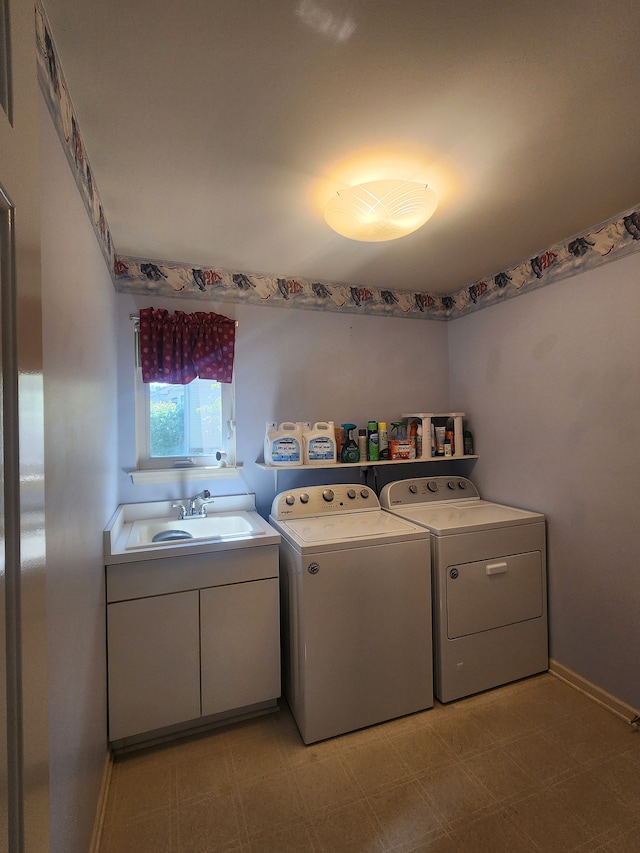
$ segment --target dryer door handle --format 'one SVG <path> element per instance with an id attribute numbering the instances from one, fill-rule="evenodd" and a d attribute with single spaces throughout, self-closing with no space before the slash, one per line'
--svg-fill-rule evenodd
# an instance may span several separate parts
<path id="1" fill-rule="evenodd" d="M 508 571 L 508 562 L 497 562 L 495 563 L 490 563 L 486 565 L 486 575 L 492 575 L 504 573 Z"/>

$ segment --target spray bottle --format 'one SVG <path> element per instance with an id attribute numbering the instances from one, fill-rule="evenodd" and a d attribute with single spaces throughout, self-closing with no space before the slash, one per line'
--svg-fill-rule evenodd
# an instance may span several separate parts
<path id="1" fill-rule="evenodd" d="M 343 423 L 342 426 L 344 432 L 345 438 L 341 453 L 341 461 L 344 463 L 355 463 L 360 461 L 360 453 L 357 442 L 353 439 L 351 431 L 356 429 L 356 425 L 351 423 Z"/>
<path id="2" fill-rule="evenodd" d="M 378 436 L 379 456 L 380 460 L 385 460 L 389 459 L 388 435 L 387 424 L 386 422 L 378 422 Z"/>
<path id="3" fill-rule="evenodd" d="M 379 461 L 379 444 L 378 421 L 369 421 L 367 427 L 367 435 L 368 439 L 367 452 L 367 459 L 370 461 Z"/>

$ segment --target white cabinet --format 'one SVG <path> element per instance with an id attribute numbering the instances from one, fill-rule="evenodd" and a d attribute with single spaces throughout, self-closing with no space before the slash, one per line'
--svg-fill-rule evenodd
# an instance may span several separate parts
<path id="1" fill-rule="evenodd" d="M 200 663 L 199 659 L 198 590 L 115 603 L 108 606 L 109 725 L 110 741 L 140 733 L 169 726 L 179 721 L 200 717 Z"/>
<path id="2" fill-rule="evenodd" d="M 280 694 L 280 650 L 278 548 L 277 544 L 212 554 L 199 554 L 107 565 L 107 627 L 109 719 L 109 741 L 115 742 L 172 727 L 195 727 L 214 715 L 229 716 L 266 702 L 274 704 Z"/>
<path id="3" fill-rule="evenodd" d="M 273 614 L 279 612 L 279 587 L 277 579 L 264 580 L 200 590 L 201 632 L 202 712 L 204 716 L 252 705 L 272 696 L 276 684 L 279 692 L 280 666 L 279 643 L 275 643 Z"/>

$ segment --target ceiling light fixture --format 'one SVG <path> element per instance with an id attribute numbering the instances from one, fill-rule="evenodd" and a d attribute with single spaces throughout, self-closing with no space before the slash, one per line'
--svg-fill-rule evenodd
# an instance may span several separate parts
<path id="1" fill-rule="evenodd" d="M 437 207 L 437 196 L 426 184 L 413 181 L 387 179 L 368 182 L 339 190 L 328 203 L 324 212 L 326 222 L 334 231 L 350 239 L 369 242 L 378 242 L 392 240 L 408 235 L 421 227 L 431 218 Z"/>

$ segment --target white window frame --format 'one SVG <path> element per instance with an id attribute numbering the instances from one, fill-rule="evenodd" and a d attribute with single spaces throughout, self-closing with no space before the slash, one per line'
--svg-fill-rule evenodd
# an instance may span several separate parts
<path id="1" fill-rule="evenodd" d="M 205 479 L 217 476 L 233 477 L 238 475 L 239 467 L 236 463 L 235 379 L 230 383 L 220 383 L 222 395 L 222 414 L 224 438 L 224 445 L 219 455 L 207 456 L 150 457 L 150 385 L 142 381 L 142 370 L 138 362 L 138 330 L 136 326 L 135 403 L 135 424 L 137 469 L 129 472 L 134 483 L 163 482 L 180 480 Z"/>

